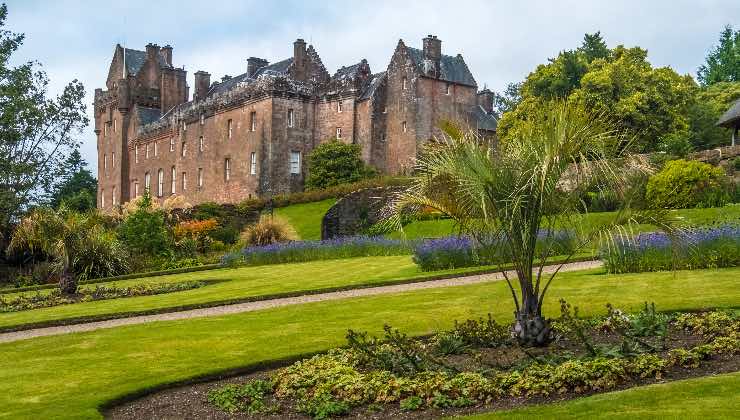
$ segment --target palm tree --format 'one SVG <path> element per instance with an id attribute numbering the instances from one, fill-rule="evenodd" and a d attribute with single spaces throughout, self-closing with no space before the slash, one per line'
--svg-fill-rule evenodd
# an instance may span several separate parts
<path id="1" fill-rule="evenodd" d="M 624 197 L 625 208 L 618 212 L 613 222 L 598 229 L 586 229 L 579 214 L 583 206 L 579 189 L 586 185 L 598 185 L 624 194 L 629 176 L 637 171 L 647 171 L 649 167 L 634 157 L 627 159 L 623 151 L 629 143 L 613 129 L 605 117 L 592 114 L 573 102 L 568 100 L 554 103 L 538 112 L 515 138 L 504 139 L 496 145 L 449 125 L 443 127 L 446 137 L 429 143 L 421 152 L 417 160 L 414 179 L 411 188 L 397 196 L 389 222 L 400 228 L 401 214 L 427 206 L 437 209 L 457 222 L 462 232 L 469 234 L 482 246 L 502 249 L 513 265 L 518 281 L 518 294 L 508 273 L 500 266 L 513 298 L 516 311 L 513 333 L 523 345 L 547 345 L 551 338 L 549 322 L 542 316 L 542 304 L 551 282 L 562 266 L 594 239 L 612 237 L 610 231 L 616 227 L 647 221 L 669 228 L 670 224 L 658 212 L 643 213 L 630 211 L 628 197 Z M 553 232 L 564 227 L 575 235 L 577 244 L 571 253 L 553 273 L 545 276 L 543 269 L 555 252 Z"/>
<path id="2" fill-rule="evenodd" d="M 126 252 L 112 233 L 104 229 L 95 213 L 84 214 L 73 211 L 63 206 L 58 210 L 47 208 L 39 208 L 22 220 L 18 227 L 13 233 L 9 248 L 9 252 L 20 252 L 24 251 L 39 252 L 52 259 L 54 271 L 59 274 L 59 287 L 62 294 L 71 295 L 77 293 L 77 276 L 85 277 L 118 274 L 127 270 Z"/>

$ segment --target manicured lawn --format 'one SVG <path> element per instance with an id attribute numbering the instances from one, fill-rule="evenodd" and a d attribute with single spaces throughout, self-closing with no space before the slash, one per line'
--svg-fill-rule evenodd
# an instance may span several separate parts
<path id="1" fill-rule="evenodd" d="M 312 203 L 298 204 L 275 209 L 274 213 L 287 219 L 302 240 L 316 240 L 321 239 L 321 222 L 324 215 L 328 210 L 337 200 L 335 199 L 329 199 Z"/>
<path id="2" fill-rule="evenodd" d="M 685 380 L 636 388 L 578 399 L 562 403 L 538 406 L 508 411 L 495 412 L 463 418 L 467 420 L 522 419 L 545 418 L 570 419 L 627 419 L 688 418 L 737 419 L 740 405 L 740 372 L 728 374 Z"/>
<path id="3" fill-rule="evenodd" d="M 219 317 L 156 323 L 0 344 L 0 418 L 99 418 L 96 407 L 111 399 L 154 386 L 262 362 L 321 350 L 342 344 L 347 328 L 380 332 L 384 323 L 389 323 L 410 334 L 423 334 L 451 327 L 453 320 L 483 316 L 490 311 L 498 321 L 511 321 L 512 305 L 510 296 L 504 282 L 489 283 L 315 303 Z M 610 302 L 625 310 L 638 310 L 645 301 L 655 301 L 660 310 L 681 310 L 711 307 L 740 307 L 739 268 L 729 269 L 623 275 L 610 275 L 587 272 L 564 273 L 553 285 L 545 309 L 549 315 L 557 315 L 559 296 L 580 307 L 582 315 L 604 314 L 604 303 Z"/>
<path id="4" fill-rule="evenodd" d="M 422 272 L 412 261 L 410 256 L 392 256 L 388 257 L 369 257 L 262 266 L 212 270 L 147 278 L 140 278 L 83 286 L 89 290 L 102 285 L 114 285 L 122 287 L 149 282 L 158 283 L 196 280 L 217 281 L 217 283 L 193 290 L 165 294 L 88 302 L 18 312 L 0 313 L 0 328 L 29 323 L 130 312 L 138 312 L 239 299 L 276 294 L 364 284 L 377 284 L 393 280 L 427 277 L 450 273 L 463 272 L 481 268 L 472 268 L 430 272 Z M 4 294 L 4 298 L 9 299 L 16 294 Z M 36 294 L 35 290 L 23 294 Z M 37 293 L 49 293 L 48 289 Z"/>

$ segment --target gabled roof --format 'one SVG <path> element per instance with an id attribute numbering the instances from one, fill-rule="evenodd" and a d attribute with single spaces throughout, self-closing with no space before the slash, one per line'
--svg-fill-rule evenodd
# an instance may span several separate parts
<path id="1" fill-rule="evenodd" d="M 476 123 L 477 129 L 482 130 L 493 131 L 497 131 L 497 120 L 494 115 L 487 113 L 485 109 L 481 105 L 477 105 L 473 107 L 472 112 L 473 119 Z"/>
<path id="2" fill-rule="evenodd" d="M 214 84 L 209 90 L 208 95 L 217 94 L 229 91 L 242 82 L 250 83 L 257 79 L 261 74 L 270 75 L 287 75 L 290 66 L 293 62 L 293 57 L 265 66 L 257 70 L 255 74 L 251 79 L 247 73 L 244 73 Z"/>
<path id="3" fill-rule="evenodd" d="M 442 55 L 440 61 L 440 79 L 451 82 L 471 86 L 478 86 L 472 74 L 468 68 L 462 56 L 458 54 L 457 56 Z M 424 54 L 422 50 L 407 46 L 406 48 L 409 55 L 412 59 L 418 70 L 421 74 L 424 74 Z"/>
<path id="4" fill-rule="evenodd" d="M 740 125 L 740 99 L 738 99 L 719 119 L 715 125 L 731 128 Z"/>
<path id="5" fill-rule="evenodd" d="M 365 87 L 358 99 L 361 100 L 365 100 L 370 98 L 374 95 L 376 90 L 385 82 L 386 78 L 386 72 L 384 71 L 375 74 L 371 76 L 370 81 Z"/>
<path id="6" fill-rule="evenodd" d="M 143 126 L 144 125 L 157 121 L 162 117 L 160 108 L 152 108 L 135 105 L 135 111 L 138 116 L 139 124 Z"/>
<path id="7" fill-rule="evenodd" d="M 128 48 L 123 48 L 126 68 L 126 72 L 131 75 L 136 75 L 142 67 L 147 57 L 146 51 L 137 50 Z M 164 58 L 161 54 L 158 54 L 158 62 L 161 67 L 169 67 Z"/>
<path id="8" fill-rule="evenodd" d="M 290 65 L 292 65 L 294 59 L 291 57 L 281 61 L 268 65 L 257 70 L 255 78 L 262 74 L 270 74 L 287 75 Z"/>

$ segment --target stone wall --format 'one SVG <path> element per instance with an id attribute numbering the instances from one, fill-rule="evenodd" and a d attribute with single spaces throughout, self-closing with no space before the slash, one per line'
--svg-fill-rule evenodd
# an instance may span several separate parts
<path id="1" fill-rule="evenodd" d="M 322 220 L 322 239 L 329 239 L 338 237 L 358 235 L 383 218 L 382 211 L 398 192 L 405 187 L 394 186 L 392 187 L 378 187 L 359 190 L 347 195 L 340 199 L 327 211 Z"/>

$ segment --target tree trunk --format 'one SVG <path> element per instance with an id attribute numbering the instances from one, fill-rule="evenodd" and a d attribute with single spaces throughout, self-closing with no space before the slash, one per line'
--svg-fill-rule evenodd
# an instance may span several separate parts
<path id="1" fill-rule="evenodd" d="M 516 320 L 514 328 L 514 335 L 522 346 L 530 347 L 535 346 L 539 347 L 546 346 L 551 342 L 552 334 L 548 320 L 536 311 L 527 311 L 525 307 L 515 314 Z"/>
<path id="2" fill-rule="evenodd" d="M 75 295 L 77 292 L 77 283 L 74 275 L 70 273 L 67 269 L 64 269 L 61 274 L 59 281 L 59 286 L 60 290 L 63 295 Z"/>

